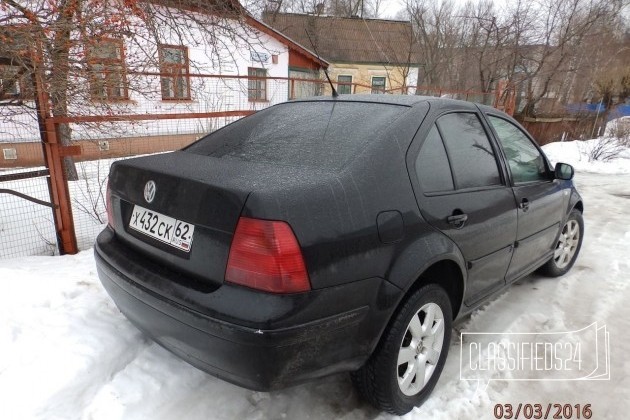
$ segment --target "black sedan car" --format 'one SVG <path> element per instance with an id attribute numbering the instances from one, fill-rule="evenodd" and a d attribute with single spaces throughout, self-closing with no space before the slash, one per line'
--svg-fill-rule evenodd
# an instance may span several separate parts
<path id="1" fill-rule="evenodd" d="M 96 240 L 95 251 L 99 277 L 114 301 L 129 320 L 158 343 L 199 368 L 228 381 L 255 390 L 277 389 L 341 371 L 350 371 L 360 394 L 380 409 L 401 415 L 424 401 L 435 386 L 448 353 L 453 321 L 466 315 L 513 282 L 538 269 L 552 276 L 564 275 L 574 264 L 583 238 L 582 199 L 572 184 L 573 169 L 564 163 L 552 168 L 538 145 L 516 121 L 496 109 L 460 101 L 414 96 L 354 96 L 308 99 L 273 106 L 227 126 L 176 152 L 121 161 L 112 164 L 109 180 L 108 203 L 109 225 Z"/>

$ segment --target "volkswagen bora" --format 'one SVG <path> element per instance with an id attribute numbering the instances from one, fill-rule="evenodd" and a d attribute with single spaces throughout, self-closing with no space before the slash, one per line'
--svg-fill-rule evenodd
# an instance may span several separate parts
<path id="1" fill-rule="evenodd" d="M 96 238 L 95 253 L 100 279 L 113 300 L 130 321 L 158 343 L 195 366 L 225 380 L 255 390 L 277 389 L 341 371 L 349 371 L 360 394 L 380 409 L 402 415 L 423 402 L 434 388 L 447 358 L 453 321 L 467 314 L 512 283 L 536 270 L 559 277 L 572 268 L 583 238 L 582 201 L 572 182 L 573 168 L 563 163 L 552 168 L 541 149 L 516 121 L 496 109 L 460 101 L 414 96 L 369 95 L 299 100 L 270 107 L 213 132 L 181 151 L 115 162 L 109 174 L 108 205 L 109 226 Z"/>

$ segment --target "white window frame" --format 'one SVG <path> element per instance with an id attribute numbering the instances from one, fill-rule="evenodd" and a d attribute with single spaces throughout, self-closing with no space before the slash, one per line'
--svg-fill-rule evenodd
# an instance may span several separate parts
<path id="1" fill-rule="evenodd" d="M 182 45 L 158 44 L 159 67 L 161 76 L 161 89 L 163 101 L 186 101 L 191 100 L 190 77 L 190 69 L 189 50 L 188 46 Z M 182 51 L 184 63 L 171 63 L 166 61 L 165 52 L 167 49 Z M 178 89 L 178 85 L 183 88 L 182 92 Z"/>
<path id="2" fill-rule="evenodd" d="M 371 93 L 375 94 L 374 89 L 373 78 L 380 78 L 384 79 L 383 91 L 381 92 L 375 92 L 378 93 L 385 93 L 385 92 L 387 88 L 387 76 L 385 75 L 372 75 L 371 78 L 371 83 L 370 85 L 371 89 Z"/>
<path id="3" fill-rule="evenodd" d="M 340 83 L 339 81 L 339 77 L 350 77 L 350 85 L 349 83 L 350 90 L 349 94 L 353 94 L 352 89 L 354 81 L 354 78 L 352 74 L 337 74 L 337 82 L 336 80 L 337 86 L 337 90 L 339 90 Z M 348 86 L 347 82 L 341 82 L 341 85 L 345 87 L 346 86 Z"/>

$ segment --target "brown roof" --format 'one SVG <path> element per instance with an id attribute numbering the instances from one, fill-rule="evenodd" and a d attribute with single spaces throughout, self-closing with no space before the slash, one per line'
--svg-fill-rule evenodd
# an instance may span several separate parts
<path id="1" fill-rule="evenodd" d="M 375 63 L 396 64 L 416 64 L 420 61 L 417 53 L 412 50 L 412 30 L 410 22 L 388 20 L 339 17 L 267 12 L 263 14 L 263 21 L 275 29 L 302 45 L 312 47 L 306 32 L 309 34 L 320 57 L 330 62 Z"/>

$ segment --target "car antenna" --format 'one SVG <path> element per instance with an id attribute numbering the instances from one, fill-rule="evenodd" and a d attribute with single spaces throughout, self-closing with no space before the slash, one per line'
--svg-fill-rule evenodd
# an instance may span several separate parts
<path id="1" fill-rule="evenodd" d="M 337 98 L 338 94 L 331 80 L 327 71 L 326 67 L 323 66 L 323 61 L 320 57 L 314 44 L 307 29 L 305 29 L 306 34 L 318 60 L 319 60 L 329 84 L 332 90 L 332 94 L 333 98 Z"/>

